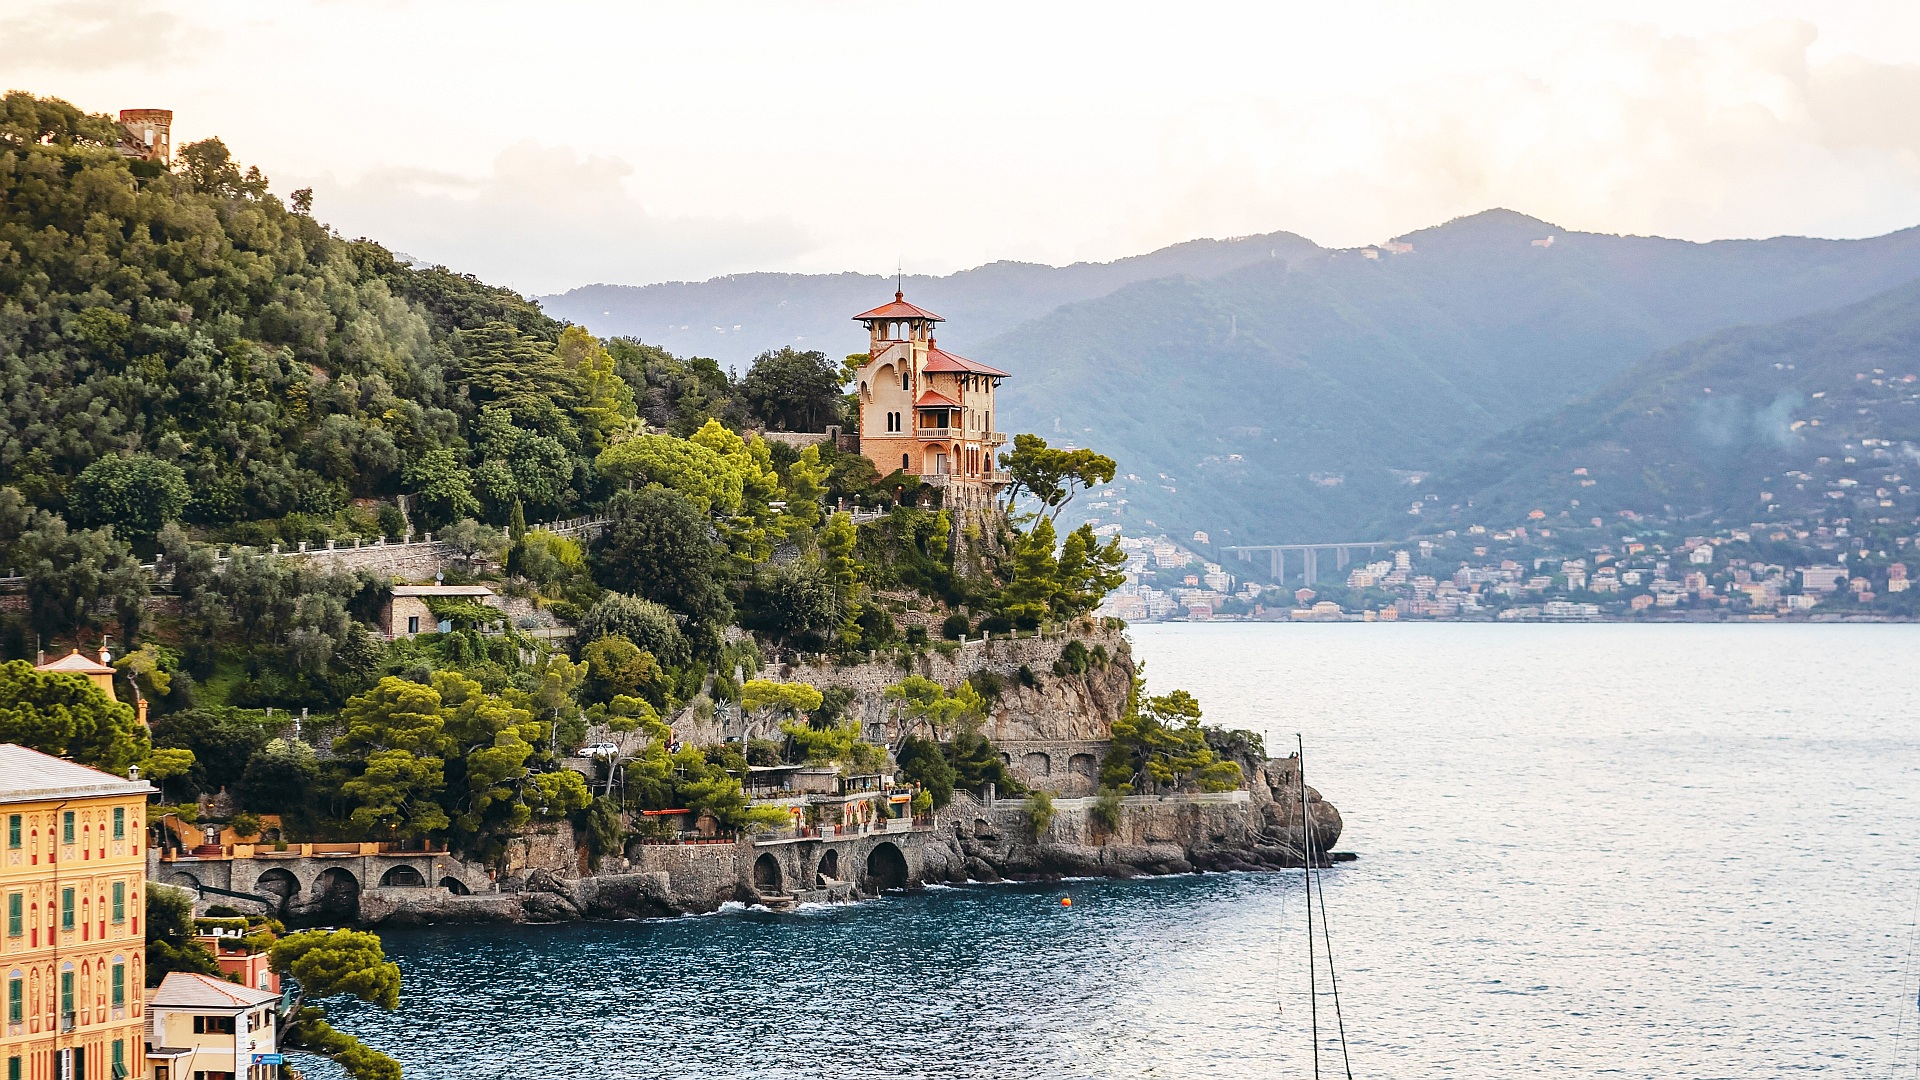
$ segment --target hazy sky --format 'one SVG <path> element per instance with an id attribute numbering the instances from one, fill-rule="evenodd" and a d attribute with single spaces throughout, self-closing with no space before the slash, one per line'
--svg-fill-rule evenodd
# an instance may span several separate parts
<path id="1" fill-rule="evenodd" d="M 371 0 L 151 3 L 139 0 L 0 0 L 0 82 L 98 110 L 161 106 L 176 110 L 176 143 L 216 134 L 285 191 L 313 185 L 318 216 L 345 232 L 538 293 L 596 281 L 638 283 L 755 270 L 943 272 L 995 259 L 1104 260 L 1191 238 L 1289 229 L 1329 246 L 1366 243 L 1499 204 L 1578 229 L 1705 238 L 1785 234 L 1861 237 L 1920 223 L 1920 5 L 1911 0 L 1504 2 L 1191 3 L 800 0 L 448 3 Z"/>

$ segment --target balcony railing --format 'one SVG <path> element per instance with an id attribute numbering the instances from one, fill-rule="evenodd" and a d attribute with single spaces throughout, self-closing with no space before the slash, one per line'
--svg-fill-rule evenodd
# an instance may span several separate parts
<path id="1" fill-rule="evenodd" d="M 915 436 L 924 440 L 949 440 L 962 437 L 962 429 L 953 427 L 917 427 Z"/>
<path id="2" fill-rule="evenodd" d="M 985 441 L 997 444 L 1005 444 L 1008 440 L 1007 435 L 1003 432 L 994 431 L 989 433 Z"/>

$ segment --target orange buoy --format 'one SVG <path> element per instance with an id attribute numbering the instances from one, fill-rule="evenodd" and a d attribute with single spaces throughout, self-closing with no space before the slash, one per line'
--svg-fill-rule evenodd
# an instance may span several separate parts
<path id="1" fill-rule="evenodd" d="M 1072 901 L 1071 897 L 1062 897 L 1060 904 L 1064 907 L 1072 907 Z"/>

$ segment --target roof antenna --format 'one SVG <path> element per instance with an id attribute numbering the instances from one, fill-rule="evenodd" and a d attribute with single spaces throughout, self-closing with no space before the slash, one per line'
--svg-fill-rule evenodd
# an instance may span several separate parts
<path id="1" fill-rule="evenodd" d="M 896 300 L 903 299 L 903 256 L 897 261 L 896 282 Z"/>

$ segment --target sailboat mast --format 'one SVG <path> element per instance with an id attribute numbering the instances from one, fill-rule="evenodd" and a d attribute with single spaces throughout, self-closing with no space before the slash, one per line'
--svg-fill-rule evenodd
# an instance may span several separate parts
<path id="1" fill-rule="evenodd" d="M 1313 1073 L 1315 1080 L 1319 1080 L 1319 1043 L 1317 1021 L 1317 976 L 1314 943 L 1313 899 L 1313 845 L 1304 774 L 1304 739 L 1296 733 L 1299 789 L 1302 830 L 1303 870 L 1306 901 L 1306 922 L 1309 963 L 1309 1004 Z"/>

